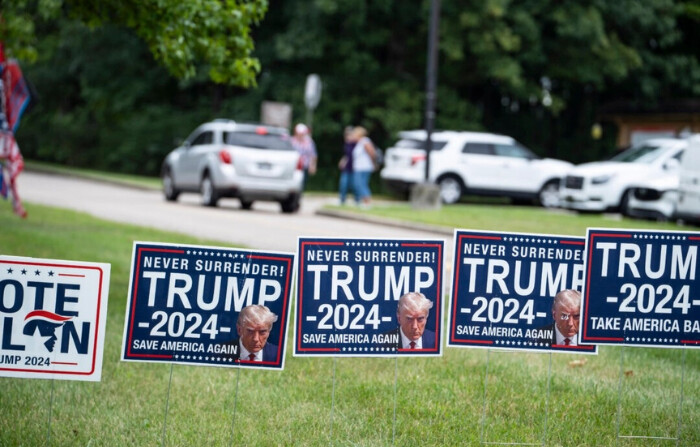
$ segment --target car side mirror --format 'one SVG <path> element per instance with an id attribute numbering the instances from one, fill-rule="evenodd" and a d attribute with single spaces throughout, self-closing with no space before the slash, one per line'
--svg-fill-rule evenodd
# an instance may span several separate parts
<path id="1" fill-rule="evenodd" d="M 671 158 L 664 163 L 664 169 L 668 171 L 673 171 L 677 170 L 680 166 L 680 161 L 674 158 Z"/>

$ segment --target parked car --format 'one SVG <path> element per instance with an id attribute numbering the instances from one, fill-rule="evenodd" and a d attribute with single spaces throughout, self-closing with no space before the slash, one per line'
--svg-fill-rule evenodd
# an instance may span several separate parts
<path id="1" fill-rule="evenodd" d="M 183 144 L 168 154 L 163 163 L 161 173 L 165 198 L 170 201 L 175 201 L 181 192 L 200 192 L 203 206 L 216 206 L 220 197 L 237 197 L 243 209 L 250 209 L 256 200 L 279 202 L 284 213 L 291 213 L 298 210 L 302 191 L 303 173 L 299 155 L 291 144 L 288 131 L 283 128 L 253 124 L 240 123 L 225 119 L 218 119 L 198 126 L 190 135 Z"/>
<path id="2" fill-rule="evenodd" d="M 676 215 L 676 208 L 678 203 L 679 191 L 679 172 L 675 172 L 668 174 L 664 174 L 660 176 L 646 180 L 641 181 L 632 187 L 631 192 L 625 205 L 627 207 L 622 213 L 631 217 L 661 221 L 674 220 Z"/>
<path id="3" fill-rule="evenodd" d="M 681 160 L 681 164 L 679 176 L 679 183 L 678 200 L 676 210 L 676 217 L 686 222 L 700 225 L 700 135 L 693 135 L 688 140 L 688 146 Z"/>
<path id="4" fill-rule="evenodd" d="M 625 212 L 634 185 L 644 179 L 652 179 L 663 175 L 677 173 L 680 163 L 680 159 L 687 144 L 686 139 L 662 138 L 649 140 L 625 150 L 608 160 L 581 164 L 573 168 L 565 177 L 560 192 L 561 206 L 575 210 L 593 212 L 616 211 Z"/>
<path id="5" fill-rule="evenodd" d="M 558 206 L 559 197 L 558 192 L 560 181 L 573 165 L 564 161 L 539 157 L 510 137 L 491 133 L 452 131 L 439 131 L 431 134 L 430 171 L 429 180 L 439 185 L 441 198 L 444 203 L 453 204 L 466 194 L 508 197 L 517 200 L 535 200 L 545 207 Z M 423 182 L 425 178 L 426 148 L 426 132 L 421 130 L 399 132 L 399 141 L 385 152 L 384 166 L 379 175 L 389 191 L 405 195 L 413 185 Z"/>

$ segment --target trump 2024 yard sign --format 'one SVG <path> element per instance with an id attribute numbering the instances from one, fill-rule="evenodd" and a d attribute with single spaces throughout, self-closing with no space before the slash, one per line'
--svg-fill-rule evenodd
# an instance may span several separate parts
<path id="1" fill-rule="evenodd" d="M 580 344 L 576 336 L 580 319 L 579 311 L 583 274 L 584 238 L 557 235 L 491 232 L 466 230 L 455 230 L 455 248 L 452 293 L 450 306 L 448 346 L 512 350 L 522 350 L 595 354 L 596 346 Z M 564 300 L 568 304 L 562 308 Z"/>
<path id="2" fill-rule="evenodd" d="M 298 281 L 294 356 L 332 356 L 375 357 L 400 355 L 405 356 L 441 356 L 443 240 L 353 239 L 300 238 L 298 254 Z M 408 327 L 399 323 L 398 316 L 398 305 L 400 297 L 409 294 L 424 306 L 420 311 L 411 336 L 415 345 L 410 345 L 406 332 Z M 410 325 L 407 315 L 404 323 Z"/>
<path id="3" fill-rule="evenodd" d="M 700 242 L 700 233 L 638 230 L 602 229 L 588 228 L 586 240 L 585 283 L 582 305 L 582 341 L 587 343 L 660 347 L 698 347 L 700 343 L 700 284 L 698 280 L 698 246 Z"/>
<path id="4" fill-rule="evenodd" d="M 144 242 L 134 242 L 131 276 L 125 323 L 122 359 L 128 361 L 166 362 L 194 365 L 240 367 L 282 370 L 284 364 L 284 353 L 294 255 L 289 253 L 264 252 L 229 248 Z M 239 317 L 246 308 L 261 309 L 272 318 L 265 330 L 264 340 L 255 340 L 260 354 L 253 359 L 246 359 L 244 331 L 248 330 L 240 324 Z M 255 350 L 249 344 L 250 354 Z"/>

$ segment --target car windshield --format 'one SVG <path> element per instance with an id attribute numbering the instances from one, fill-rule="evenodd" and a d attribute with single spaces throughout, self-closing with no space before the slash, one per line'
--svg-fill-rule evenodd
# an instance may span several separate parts
<path id="1" fill-rule="evenodd" d="M 519 144 L 494 144 L 495 155 L 504 156 L 516 158 L 531 159 L 530 160 L 539 158 L 532 151 Z"/>
<path id="2" fill-rule="evenodd" d="M 641 145 L 632 147 L 616 155 L 610 159 L 610 161 L 632 163 L 640 163 L 647 164 L 651 163 L 662 155 L 664 151 L 661 147 L 649 145 Z"/>
<path id="3" fill-rule="evenodd" d="M 401 139 L 396 143 L 394 147 L 400 148 L 419 149 L 426 150 L 426 140 L 406 139 Z M 446 146 L 446 142 L 442 141 L 434 141 L 433 139 L 432 143 L 431 150 L 440 150 Z"/>
<path id="4" fill-rule="evenodd" d="M 254 132 L 226 132 L 224 138 L 226 144 L 237 146 L 260 149 L 283 150 L 293 151 L 294 149 L 289 139 L 277 134 L 262 134 Z"/>

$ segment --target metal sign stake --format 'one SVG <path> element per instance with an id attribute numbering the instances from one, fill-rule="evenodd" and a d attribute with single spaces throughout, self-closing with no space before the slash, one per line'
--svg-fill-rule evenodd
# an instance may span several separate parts
<path id="1" fill-rule="evenodd" d="M 485 369 L 484 387 L 483 400 L 482 414 L 480 432 L 480 443 L 483 444 L 485 443 L 484 439 L 485 423 L 486 417 L 487 395 L 488 375 L 490 358 L 490 354 L 491 350 L 487 350 L 487 355 Z"/>
<path id="2" fill-rule="evenodd" d="M 165 408 L 164 415 L 163 427 L 161 447 L 165 445 L 165 441 L 167 422 L 167 417 L 169 405 L 169 401 L 172 381 L 173 367 L 173 362 L 169 365 L 171 366 L 170 371 L 168 388 L 167 392 Z"/>
<path id="3" fill-rule="evenodd" d="M 687 349 L 683 349 L 683 353 L 681 379 L 680 399 L 678 415 L 678 423 L 676 439 L 676 445 L 678 446 L 680 443 L 681 430 L 682 418 L 683 400 L 684 394 L 684 381 L 685 377 L 686 361 Z"/>
<path id="4" fill-rule="evenodd" d="M 542 438 L 542 446 L 545 446 L 546 437 L 548 425 L 548 414 L 550 394 L 551 387 L 552 367 L 552 354 L 550 351 L 549 356 L 548 375 L 547 384 L 547 388 L 545 406 L 545 411 L 544 428 Z"/>
<path id="5" fill-rule="evenodd" d="M 397 396 L 397 392 L 398 370 L 398 356 L 395 356 L 395 366 L 394 389 L 394 397 L 393 420 L 392 443 L 392 445 L 395 445 L 396 423 Z"/>
<path id="6" fill-rule="evenodd" d="M 488 376 L 491 348 L 487 352 L 486 366 L 485 369 L 483 406 L 480 433 L 480 443 L 484 445 L 512 445 L 535 446 L 540 445 L 544 447 L 546 438 L 547 430 L 548 412 L 550 393 L 551 374 L 552 362 L 552 352 L 549 353 L 549 360 L 547 384 L 547 390 L 545 404 L 545 409 L 544 424 L 542 438 L 540 443 L 518 442 L 508 442 L 486 441 L 485 439 L 485 423 L 486 419 L 487 397 Z"/>
<path id="7" fill-rule="evenodd" d="M 332 397 L 331 402 L 330 423 L 329 444 L 332 445 L 333 443 L 333 429 L 334 407 L 335 395 L 336 375 L 337 357 L 334 356 L 333 359 L 332 385 Z"/>
<path id="8" fill-rule="evenodd" d="M 232 447 L 234 438 L 235 428 L 235 422 L 237 406 L 237 399 L 239 387 L 240 374 L 241 368 L 237 368 L 237 372 L 235 389 L 234 398 L 234 404 L 232 417 L 231 428 L 231 437 L 230 444 Z"/>
<path id="9" fill-rule="evenodd" d="M 54 398 L 54 388 L 55 380 L 51 378 L 51 384 L 50 399 L 48 417 L 47 440 L 47 446 L 51 446 L 51 432 L 52 414 L 52 410 Z"/>
<path id="10" fill-rule="evenodd" d="M 684 391 L 684 383 L 686 363 L 686 357 L 687 349 L 683 348 L 682 366 L 681 373 L 681 382 L 678 415 L 677 432 L 675 437 L 665 436 L 628 435 L 620 435 L 622 404 L 622 394 L 624 370 L 624 351 L 625 347 L 624 344 L 621 348 L 619 381 L 618 398 L 618 403 L 616 435 L 616 445 L 618 445 L 620 439 L 644 439 L 655 440 L 676 441 L 676 445 L 678 446 L 680 442 L 680 437 L 682 421 L 682 414 Z"/>

